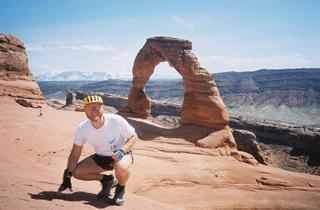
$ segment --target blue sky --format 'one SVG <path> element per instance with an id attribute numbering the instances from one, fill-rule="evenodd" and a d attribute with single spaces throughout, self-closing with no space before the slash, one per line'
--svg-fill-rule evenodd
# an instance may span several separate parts
<path id="1" fill-rule="evenodd" d="M 153 36 L 171 36 L 190 40 L 193 44 L 193 52 L 198 58 L 202 67 L 206 68 L 211 73 L 227 71 L 248 71 L 266 68 L 283 68 L 320 67 L 320 1 L 314 0 L 250 0 L 190 1 L 170 0 L 153 1 L 89 0 L 49 0 L 45 1 L 41 0 L 0 0 L 0 32 L 13 34 L 20 38 L 26 45 L 30 68 L 34 74 L 68 71 L 103 71 L 123 75 L 130 74 L 135 56 L 144 44 L 146 39 Z M 157 66 L 155 73 L 161 76 L 177 77 L 178 75 L 166 62 Z"/>

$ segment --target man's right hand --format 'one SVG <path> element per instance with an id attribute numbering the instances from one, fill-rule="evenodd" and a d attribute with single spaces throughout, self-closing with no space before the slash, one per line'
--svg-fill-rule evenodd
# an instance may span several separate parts
<path id="1" fill-rule="evenodd" d="M 64 172 L 63 177 L 63 181 L 59 188 L 57 192 L 57 195 L 60 196 L 64 190 L 66 190 L 68 187 L 71 192 L 72 190 L 72 186 L 71 182 L 72 172 L 67 169 L 65 169 Z"/>

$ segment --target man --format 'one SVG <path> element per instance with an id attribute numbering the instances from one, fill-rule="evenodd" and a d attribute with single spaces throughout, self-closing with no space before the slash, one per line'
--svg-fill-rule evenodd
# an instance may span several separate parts
<path id="1" fill-rule="evenodd" d="M 81 180 L 96 180 L 100 181 L 102 185 L 102 189 L 98 194 L 99 197 L 109 197 L 111 188 L 116 185 L 115 195 L 112 199 L 113 204 L 118 205 L 122 205 L 124 202 L 125 185 L 129 177 L 130 173 L 129 169 L 133 162 L 132 149 L 137 139 L 137 136 L 133 127 L 121 116 L 114 114 L 104 114 L 104 109 L 102 97 L 95 95 L 89 95 L 83 99 L 84 107 L 84 111 L 88 119 L 80 123 L 76 131 L 73 147 L 68 159 L 67 167 L 64 172 L 63 178 L 63 182 L 57 191 L 57 195 L 61 195 L 64 190 L 68 188 L 72 191 L 71 180 L 71 176 Z M 78 163 L 78 162 L 83 146 L 87 142 L 89 143 L 94 147 L 95 153 Z M 119 183 L 117 184 L 112 174 L 108 175 L 101 174 L 102 172 L 115 169 L 115 175 Z"/>

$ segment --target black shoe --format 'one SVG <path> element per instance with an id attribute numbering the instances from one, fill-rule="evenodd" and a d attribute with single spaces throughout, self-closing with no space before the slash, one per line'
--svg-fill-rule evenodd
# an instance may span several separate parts
<path id="1" fill-rule="evenodd" d="M 112 174 L 110 175 L 104 175 L 102 180 L 100 181 L 102 185 L 102 189 L 101 190 L 98 194 L 98 197 L 103 198 L 108 197 L 110 194 L 110 190 L 114 187 L 116 186 L 117 181 L 114 180 L 114 176 Z"/>
<path id="2" fill-rule="evenodd" d="M 113 204 L 116 205 L 120 206 L 124 204 L 124 198 L 125 190 L 125 186 L 122 186 L 118 184 L 115 191 L 115 194 L 112 200 Z"/>

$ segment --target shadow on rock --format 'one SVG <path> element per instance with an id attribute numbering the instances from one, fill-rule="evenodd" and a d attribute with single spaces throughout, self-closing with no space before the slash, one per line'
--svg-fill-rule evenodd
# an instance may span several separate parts
<path id="1" fill-rule="evenodd" d="M 104 199 L 98 198 L 96 194 L 84 192 L 77 192 L 66 194 L 62 194 L 61 196 L 57 196 L 55 191 L 43 191 L 36 194 L 34 194 L 28 193 L 32 199 L 39 200 L 44 200 L 51 201 L 55 199 L 60 200 L 70 201 L 72 202 L 76 201 L 81 202 L 87 205 L 90 205 L 96 208 L 105 208 L 112 205 L 111 203 L 111 199 Z"/>
<path id="2" fill-rule="evenodd" d="M 220 130 L 218 129 L 196 125 L 180 125 L 179 127 L 173 128 L 166 128 L 159 126 L 147 123 L 143 121 L 137 120 L 133 118 L 127 118 L 127 121 L 134 127 L 135 127 L 138 137 L 142 140 L 147 141 L 151 141 L 160 136 L 167 138 L 182 138 L 192 143 L 196 143 L 199 140 L 206 137 L 207 136 L 211 133 Z"/>

